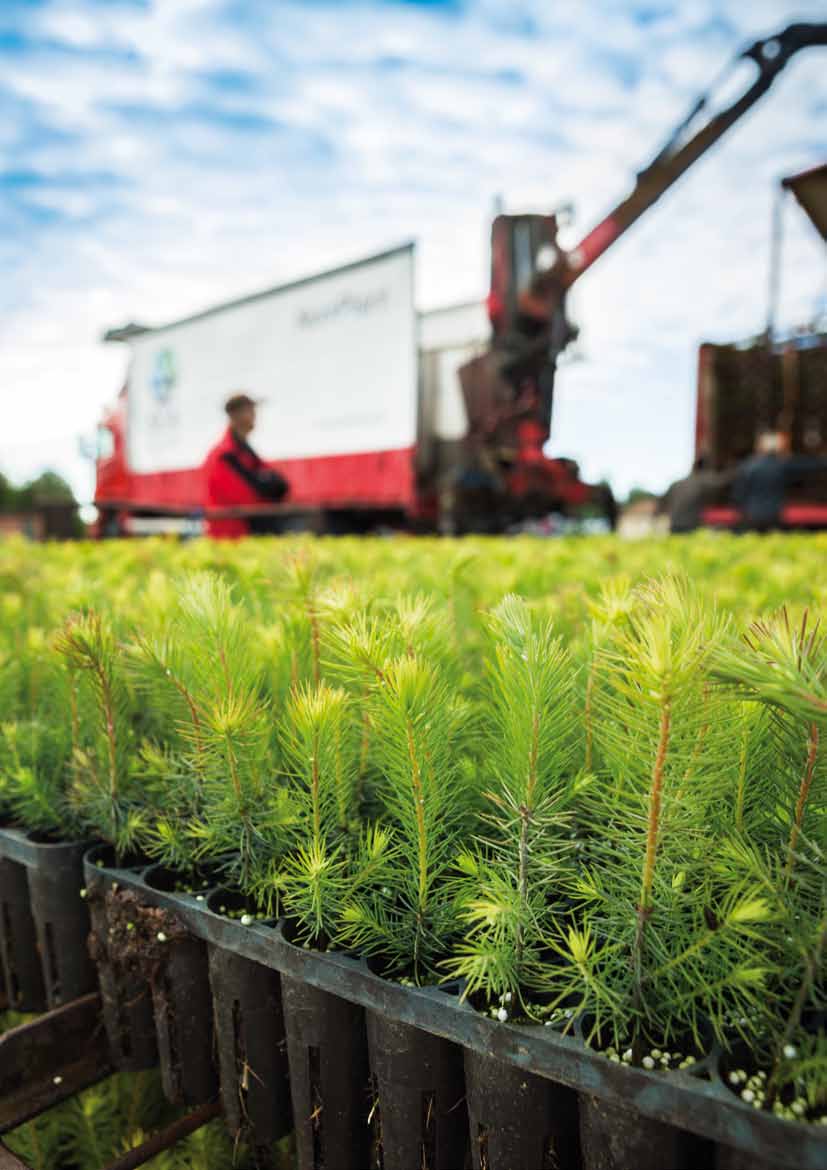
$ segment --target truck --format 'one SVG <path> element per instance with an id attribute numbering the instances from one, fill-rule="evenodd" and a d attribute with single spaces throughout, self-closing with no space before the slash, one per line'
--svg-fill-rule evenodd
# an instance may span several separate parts
<path id="1" fill-rule="evenodd" d="M 254 509 L 275 514 L 285 526 L 337 533 L 403 527 L 428 531 L 445 525 L 453 471 L 461 460 L 467 427 L 457 369 L 487 346 L 489 327 L 485 304 L 477 300 L 418 313 L 414 304 L 416 246 L 413 242 L 307 278 L 209 308 L 187 318 L 154 328 L 131 325 L 107 332 L 106 340 L 123 342 L 129 347 L 128 376 L 115 405 L 105 414 L 98 432 L 96 495 L 101 533 L 199 532 L 204 519 L 202 461 L 222 427 L 222 404 L 233 390 L 243 390 L 262 400 L 254 441 L 267 463 L 286 478 L 290 492 L 284 504 Z M 591 489 L 578 483 L 585 501 Z"/>
<path id="2" fill-rule="evenodd" d="M 328 531 L 364 531 L 383 523 L 452 532 L 507 530 L 547 514 L 597 510 L 613 527 L 617 509 L 608 485 L 583 483 L 575 460 L 548 456 L 557 365 L 577 331 L 565 312 L 568 291 L 766 92 L 793 55 L 806 47 L 827 46 L 827 24 L 796 23 L 745 48 L 735 62 L 750 61 L 758 74 L 739 97 L 710 114 L 716 94 L 702 94 L 622 200 L 571 249 L 560 246 L 558 214 L 497 214 L 491 229 L 491 285 L 483 315 L 478 304 L 419 315 L 413 301 L 415 250 L 413 243 L 329 272 L 219 306 L 157 329 L 133 325 L 107 332 L 106 340 L 126 342 L 132 351 L 127 383 L 101 426 L 95 499 L 102 533 L 173 522 L 196 527 L 203 520 L 201 463 L 219 424 L 221 399 L 236 389 L 267 399 L 256 441 L 264 457 L 290 484 L 289 496 L 276 509 L 286 522 Z"/>
<path id="3" fill-rule="evenodd" d="M 754 451 L 757 437 L 763 432 L 776 432 L 786 437 L 791 453 L 827 457 L 827 332 L 805 331 L 769 340 L 764 336 L 728 344 L 703 343 L 699 350 L 696 419 L 696 461 L 702 458 L 707 466 L 723 471 L 733 470 Z M 827 529 L 827 471 L 814 471 L 790 484 L 780 520 L 785 529 Z M 723 486 L 702 512 L 704 526 L 719 528 L 737 528 L 741 519 L 738 510 L 730 503 L 728 490 Z"/>
<path id="4" fill-rule="evenodd" d="M 791 194 L 808 217 L 822 243 L 827 243 L 827 163 L 779 180 L 775 204 L 770 259 L 769 299 L 766 326 L 762 334 L 733 343 L 703 343 L 699 347 L 695 427 L 695 463 L 723 472 L 732 471 L 754 452 L 759 435 L 772 431 L 783 437 L 784 445 L 792 454 L 823 458 L 827 455 L 827 329 L 823 323 L 779 334 L 775 326 L 781 266 L 784 208 Z M 827 471 L 816 470 L 790 483 L 780 521 L 786 529 L 827 529 Z M 724 475 L 716 497 L 709 499 L 701 517 L 706 527 L 737 528 L 742 517 L 730 501 Z"/>

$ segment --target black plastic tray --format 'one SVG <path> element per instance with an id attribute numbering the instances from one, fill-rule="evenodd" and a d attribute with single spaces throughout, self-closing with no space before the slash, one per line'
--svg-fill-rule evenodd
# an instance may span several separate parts
<path id="1" fill-rule="evenodd" d="M 488 1055 L 571 1088 L 588 1097 L 597 1098 L 742 1151 L 789 1170 L 827 1170 L 827 1135 L 814 1126 L 786 1121 L 757 1111 L 739 1100 L 722 1082 L 715 1068 L 704 1062 L 705 1076 L 681 1072 L 658 1073 L 611 1062 L 573 1036 L 560 1035 L 550 1028 L 502 1024 L 483 1016 L 442 988 L 407 988 L 374 974 L 363 960 L 343 953 L 319 953 L 296 946 L 287 939 L 280 924 L 273 926 L 257 922 L 246 926 L 208 910 L 206 890 L 201 901 L 195 895 L 171 893 L 154 888 L 143 879 L 148 870 L 103 869 L 94 865 L 93 855 L 85 860 L 87 879 L 101 871 L 110 879 L 141 892 L 148 902 L 175 912 L 195 936 L 399 1022 L 410 1024 L 474 1051 Z"/>
<path id="2" fill-rule="evenodd" d="M 36 947 L 42 969 L 43 983 L 48 1008 L 53 1009 L 92 990 L 96 981 L 95 969 L 87 949 L 87 942 L 90 926 L 88 908 L 81 896 L 83 880 L 83 857 L 89 845 L 82 842 L 40 842 L 19 829 L 0 829 L 0 859 L 22 867 L 26 874 L 30 910 L 36 933 Z"/>

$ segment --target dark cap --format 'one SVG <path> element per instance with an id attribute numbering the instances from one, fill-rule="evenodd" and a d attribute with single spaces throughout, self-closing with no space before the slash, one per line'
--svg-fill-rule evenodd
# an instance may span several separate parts
<path id="1" fill-rule="evenodd" d="M 263 399 L 255 399 L 245 393 L 237 393 L 230 396 L 227 400 L 224 407 L 226 414 L 231 415 L 240 409 L 247 407 L 256 406 L 262 403 Z"/>

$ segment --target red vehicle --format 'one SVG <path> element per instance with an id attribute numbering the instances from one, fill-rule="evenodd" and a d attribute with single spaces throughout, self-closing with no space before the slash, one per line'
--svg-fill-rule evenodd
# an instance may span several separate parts
<path id="1" fill-rule="evenodd" d="M 614 523 L 614 502 L 606 486 L 582 483 L 575 462 L 543 454 L 550 435 L 556 361 L 576 332 L 565 313 L 566 292 L 617 239 L 766 92 L 791 57 L 806 46 L 827 45 L 827 24 L 793 24 L 775 36 L 757 42 L 739 55 L 755 64 L 758 76 L 736 101 L 708 118 L 711 95 L 702 96 L 639 178 L 631 192 L 568 253 L 558 245 L 555 215 L 498 215 L 492 227 L 491 288 L 487 303 L 489 326 L 459 324 L 470 305 L 442 314 L 455 325 L 433 346 L 425 335 L 439 333 L 440 313 L 417 317 L 411 298 L 413 248 L 406 248 L 206 312 L 157 330 L 131 326 L 108 333 L 107 339 L 130 342 L 133 352 L 130 374 L 117 406 L 105 417 L 96 496 L 103 531 L 121 530 L 130 518 L 191 520 L 201 514 L 200 461 L 220 427 L 219 399 L 236 388 L 269 398 L 278 425 L 258 427 L 256 447 L 290 481 L 291 493 L 279 510 L 287 520 L 335 530 L 363 530 L 380 522 L 455 530 L 502 530 L 554 511 L 566 514 L 591 505 Z"/>
<path id="2" fill-rule="evenodd" d="M 705 458 L 707 465 L 721 470 L 733 468 L 753 452 L 757 436 L 766 430 L 786 436 L 791 453 L 824 457 L 827 453 L 827 334 L 807 332 L 771 342 L 765 336 L 746 343 L 727 345 L 704 344 L 700 347 L 696 420 L 696 454 Z M 786 528 L 827 529 L 827 473 L 817 472 L 790 486 L 780 520 Z M 735 528 L 741 517 L 729 502 L 728 492 L 722 491 L 718 500 L 703 511 L 704 524 L 713 527 Z"/>
<path id="3" fill-rule="evenodd" d="M 824 457 L 827 453 L 827 333 L 815 327 L 780 337 L 774 327 L 782 245 L 782 210 L 789 193 L 793 194 L 823 241 L 827 242 L 827 163 L 781 180 L 775 213 L 770 280 L 770 303 L 765 334 L 739 343 L 702 345 L 699 352 L 695 436 L 695 460 L 702 458 L 707 466 L 720 470 L 733 469 L 753 452 L 761 432 L 779 432 L 791 454 Z M 787 528 L 827 528 L 827 474 L 818 472 L 790 485 L 780 522 Z M 729 501 L 727 491 L 722 488 L 719 498 L 703 511 L 704 524 L 714 527 L 736 527 L 742 518 Z"/>

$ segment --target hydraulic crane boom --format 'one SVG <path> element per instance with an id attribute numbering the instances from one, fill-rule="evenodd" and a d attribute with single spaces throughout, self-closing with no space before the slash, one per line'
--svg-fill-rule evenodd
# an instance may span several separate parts
<path id="1" fill-rule="evenodd" d="M 737 121 L 763 96 L 794 54 L 807 47 L 827 46 L 827 23 L 796 23 L 774 36 L 757 41 L 738 56 L 726 72 L 730 72 L 742 59 L 752 60 L 758 68 L 758 75 L 741 97 L 712 117 L 689 138 L 690 129 L 709 106 L 710 93 L 702 96 L 646 169 L 639 174 L 633 191 L 590 231 L 568 255 L 568 273 L 566 284 L 571 285 Z"/>
<path id="2" fill-rule="evenodd" d="M 527 293 L 526 303 L 540 307 L 546 299 L 546 313 L 550 314 L 565 291 L 581 276 L 712 146 L 763 96 L 794 54 L 808 47 L 827 46 L 827 23 L 795 23 L 774 36 L 757 41 L 737 56 L 718 81 L 719 86 L 742 60 L 750 60 L 758 67 L 757 77 L 739 98 L 711 117 L 693 133 L 693 128 L 709 107 L 716 86 L 700 97 L 649 165 L 639 173 L 633 191 L 619 203 L 569 252 L 560 254 L 558 263 L 545 271 L 536 273 Z"/>
<path id="3" fill-rule="evenodd" d="M 663 194 L 763 96 L 794 54 L 807 47 L 827 46 L 827 23 L 795 23 L 773 36 L 757 41 L 740 53 L 711 90 L 699 98 L 648 166 L 638 174 L 634 188 L 571 251 L 564 251 L 557 242 L 557 218 L 553 215 L 498 215 L 492 226 L 491 285 L 488 303 L 493 335 L 491 349 L 463 366 L 459 372 L 468 421 L 466 449 L 470 481 L 484 476 L 491 485 L 489 496 L 508 501 L 514 514 L 535 515 L 589 499 L 590 490 L 562 460 L 546 460 L 541 451 L 550 433 L 554 378 L 557 359 L 576 333 L 565 317 L 566 292 Z M 756 65 L 758 74 L 738 98 L 717 112 L 709 113 L 718 87 L 744 59 Z"/>

